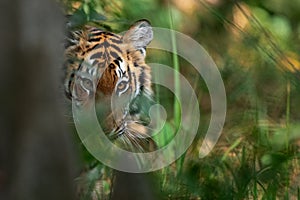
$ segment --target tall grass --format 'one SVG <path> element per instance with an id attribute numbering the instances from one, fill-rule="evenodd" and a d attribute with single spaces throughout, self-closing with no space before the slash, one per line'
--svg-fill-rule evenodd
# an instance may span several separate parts
<path id="1" fill-rule="evenodd" d="M 173 102 L 174 116 L 174 124 L 178 131 L 180 125 L 181 117 L 181 111 L 180 102 L 178 101 L 180 98 L 181 93 L 179 73 L 177 72 L 180 72 L 180 66 L 177 51 L 177 45 L 174 31 L 173 22 L 173 15 L 172 10 L 169 5 L 169 23 L 171 31 L 170 33 L 172 44 L 172 56 L 173 66 L 174 70 L 175 70 L 173 75 L 175 92 L 174 93 L 175 97 Z M 180 175 L 182 170 L 185 154 L 184 154 L 176 161 L 176 165 L 177 175 Z M 182 144 L 178 144 L 176 145 L 180 145 Z"/>

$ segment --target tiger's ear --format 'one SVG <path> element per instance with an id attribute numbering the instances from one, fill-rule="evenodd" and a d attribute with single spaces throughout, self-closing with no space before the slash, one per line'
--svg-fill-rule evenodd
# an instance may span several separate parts
<path id="1" fill-rule="evenodd" d="M 150 43 L 153 38 L 153 33 L 152 28 L 149 21 L 145 20 L 139 20 L 133 24 L 125 34 L 123 37 L 123 42 L 129 44 L 131 43 L 136 49 L 145 49 L 148 44 Z"/>

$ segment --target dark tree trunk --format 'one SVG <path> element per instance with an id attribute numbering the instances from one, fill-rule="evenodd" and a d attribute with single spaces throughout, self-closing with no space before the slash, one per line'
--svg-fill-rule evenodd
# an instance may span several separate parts
<path id="1" fill-rule="evenodd" d="M 112 200 L 157 200 L 161 199 L 159 196 L 159 188 L 156 186 L 158 185 L 157 181 L 153 180 L 154 178 L 153 174 L 140 174 L 128 173 L 119 171 L 115 171 L 115 178 L 113 184 L 111 199 Z"/>
<path id="2" fill-rule="evenodd" d="M 59 76 L 63 51 L 62 47 L 63 33 L 63 17 L 54 0 L 1 0 L 0 5 L 0 39 L 1 43 L 0 54 L 1 61 L 0 82 L 0 91 L 1 95 L 0 104 L 0 199 L 45 200 L 62 200 L 75 199 L 73 183 L 74 175 L 74 156 L 64 119 L 59 89 L 60 80 Z"/>

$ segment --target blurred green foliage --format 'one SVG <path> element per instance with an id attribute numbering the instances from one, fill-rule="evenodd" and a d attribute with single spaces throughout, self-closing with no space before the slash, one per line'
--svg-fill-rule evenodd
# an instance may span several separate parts
<path id="1" fill-rule="evenodd" d="M 300 28 L 300 0 L 244 0 L 237 1 L 213 0 L 138 0 L 104 0 L 100 1 L 92 0 L 62 0 L 67 15 L 71 15 L 70 22 L 75 27 L 90 23 L 117 32 L 126 30 L 135 20 L 146 18 L 156 27 L 171 27 L 190 36 L 206 48 L 218 66 L 225 84 L 227 96 L 227 117 L 222 135 L 217 145 L 209 155 L 203 159 L 198 159 L 198 152 L 210 118 L 210 96 L 203 80 L 196 77 L 194 69 L 184 60 L 179 58 L 180 71 L 192 84 L 197 92 L 200 104 L 201 116 L 200 128 L 196 139 L 183 158 L 180 165 L 172 165 L 158 172 L 164 199 L 300 199 L 300 168 L 299 164 L 300 136 Z M 164 146 L 172 138 L 177 127 L 173 113 L 174 96 L 158 86 L 154 86 L 157 100 L 168 110 L 168 121 L 163 130 L 161 135 L 156 138 L 159 146 Z M 106 188 L 110 186 L 109 178 L 103 178 L 106 168 L 92 158 L 84 152 L 83 163 L 88 169 L 101 168 L 97 173 L 88 172 L 90 183 L 101 179 Z M 148 50 L 147 57 L 148 62 L 154 62 L 173 66 L 172 54 L 155 50 Z M 170 13 L 173 14 L 170 22 Z"/>

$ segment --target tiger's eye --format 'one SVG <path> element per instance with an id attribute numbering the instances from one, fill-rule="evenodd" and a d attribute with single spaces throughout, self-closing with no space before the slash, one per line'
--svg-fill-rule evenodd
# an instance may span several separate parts
<path id="1" fill-rule="evenodd" d="M 84 78 L 82 81 L 82 83 L 83 87 L 89 90 L 92 90 L 93 86 L 93 84 L 91 80 L 89 79 Z"/>
<path id="2" fill-rule="evenodd" d="M 124 82 L 120 82 L 117 87 L 119 88 L 117 89 L 123 89 L 125 87 L 125 83 Z"/>

